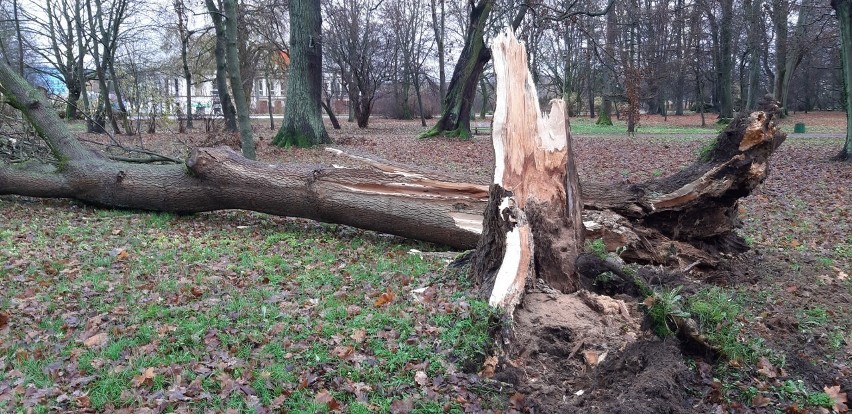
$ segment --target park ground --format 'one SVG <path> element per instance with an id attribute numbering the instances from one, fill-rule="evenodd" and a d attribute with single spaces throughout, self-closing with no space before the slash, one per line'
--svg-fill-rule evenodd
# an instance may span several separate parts
<path id="1" fill-rule="evenodd" d="M 792 134 L 772 158 L 769 178 L 740 205 L 741 234 L 752 248 L 715 271 L 634 269 L 654 292 L 650 299 L 617 294 L 628 309 L 618 317 L 589 313 L 588 318 L 611 330 L 536 331 L 534 323 L 518 334 L 538 337 L 542 342 L 517 358 L 523 366 L 494 362 L 491 335 L 500 323 L 463 272 L 446 265 L 456 255 L 442 247 L 342 226 L 240 211 L 182 215 L 97 209 L 70 201 L 0 196 L 0 412 L 418 412 L 832 413 L 845 411 L 844 399 L 852 394 L 852 206 L 852 164 L 830 161 L 842 146 L 845 121 L 841 113 L 794 114 L 779 124 L 791 132 L 795 123 L 806 123 L 806 134 Z M 598 127 L 586 118 L 571 119 L 580 180 L 638 182 L 671 173 L 692 162 L 717 132 L 709 115 L 704 129 L 697 115 L 663 118 L 643 116 L 637 136 L 626 137 L 624 126 Z M 344 122 L 342 131 L 329 130 L 340 149 L 474 182 L 490 182 L 493 157 L 489 135 L 476 135 L 472 140 L 418 139 L 419 122 L 374 120 L 366 131 Z M 184 156 L 191 145 L 235 144 L 233 137 L 204 132 L 176 136 L 165 125 L 156 136 L 116 137 L 124 142 Z M 281 149 L 268 145 L 275 131 L 256 119 L 259 158 L 267 161 L 346 164 L 323 149 Z M 664 325 L 667 315 L 690 315 L 717 352 L 695 349 L 680 342 Z M 663 310 L 662 327 L 644 316 L 644 308 Z M 520 310 L 529 313 L 550 299 L 546 297 Z M 590 240 L 588 250 L 605 256 L 599 244 Z"/>

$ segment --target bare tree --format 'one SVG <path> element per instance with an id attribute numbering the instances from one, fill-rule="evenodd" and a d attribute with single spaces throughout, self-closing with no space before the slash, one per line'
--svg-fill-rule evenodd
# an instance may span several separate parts
<path id="1" fill-rule="evenodd" d="M 397 81 L 401 87 L 399 103 L 402 109 L 402 118 L 411 118 L 411 111 L 409 103 L 410 89 L 414 88 L 422 126 L 426 126 L 421 89 L 421 75 L 424 63 L 431 50 L 433 44 L 432 39 L 428 35 L 427 23 L 425 19 L 425 3 L 421 0 L 401 0 L 386 4 L 384 17 L 390 24 L 390 28 L 394 43 L 393 47 L 399 58 L 399 65 L 401 69 L 401 75 Z"/>
<path id="2" fill-rule="evenodd" d="M 840 35 L 842 71 L 844 77 L 845 89 L 845 106 L 847 122 L 846 138 L 845 143 L 838 157 L 839 159 L 848 161 L 852 160 L 852 0 L 832 0 L 831 5 L 834 10 L 840 29 Z"/>
<path id="3" fill-rule="evenodd" d="M 748 88 L 745 108 L 749 110 L 756 109 L 760 86 L 759 84 L 760 66 L 760 57 L 759 53 L 762 27 L 760 23 L 763 0 L 744 0 L 744 6 L 748 21 L 747 30 L 747 52 L 749 56 Z"/>
<path id="4" fill-rule="evenodd" d="M 287 88 L 288 99 L 285 108 L 284 118 L 280 129 L 274 138 L 273 143 L 280 146 L 297 146 L 306 147 L 318 144 L 331 142 L 322 120 L 320 109 L 322 82 L 322 58 L 323 43 L 321 33 L 321 8 L 319 2 L 311 1 L 295 1 L 291 0 L 288 5 L 290 24 L 290 63 Z"/>
<path id="5" fill-rule="evenodd" d="M 443 104 L 446 94 L 446 80 L 445 67 L 446 53 L 445 49 L 446 29 L 446 23 L 445 0 L 430 0 L 430 8 L 432 25 L 438 58 L 439 84 L 439 99 Z"/>
<path id="6" fill-rule="evenodd" d="M 41 19 L 34 16 L 28 16 L 31 23 L 30 28 L 47 47 L 41 48 L 32 46 L 32 51 L 55 71 L 55 75 L 65 84 L 68 90 L 68 95 L 65 105 L 65 119 L 75 119 L 78 115 L 78 102 L 81 97 L 85 97 L 85 74 L 82 57 L 85 53 L 85 48 L 78 47 L 78 39 L 81 44 L 87 45 L 89 41 L 85 32 L 79 29 L 76 23 L 82 11 L 75 3 L 68 0 L 44 0 L 43 4 L 37 5 Z"/>
<path id="7" fill-rule="evenodd" d="M 214 0 L 205 0 L 205 4 L 212 21 L 216 39 L 214 52 L 216 65 L 216 81 L 217 91 L 222 112 L 225 122 L 225 130 L 232 132 L 237 132 L 236 109 L 232 102 L 227 83 L 228 74 L 226 60 L 226 43 L 227 43 L 223 18 L 223 14 L 219 9 Z"/>
<path id="8" fill-rule="evenodd" d="M 189 45 L 191 37 L 194 35 L 195 31 L 188 28 L 188 18 L 187 9 L 183 0 L 173 0 L 172 5 L 176 14 L 177 20 L 177 28 L 180 44 L 180 51 L 183 73 L 185 81 L 186 101 L 186 127 L 192 130 L 193 126 L 192 87 L 192 74 L 189 67 Z"/>
<path id="9" fill-rule="evenodd" d="M 252 159 L 256 157 L 255 147 L 251 125 L 248 102 L 246 93 L 242 86 L 243 82 L 240 63 L 237 34 L 238 30 L 237 7 L 236 0 L 224 0 L 223 7 L 226 19 L 225 24 L 226 46 L 226 59 L 232 94 L 234 98 L 241 141 L 242 154 L 248 159 Z"/>
<path id="10" fill-rule="evenodd" d="M 114 92 L 116 96 L 116 107 L 124 114 L 125 126 L 129 126 L 123 101 L 115 79 L 114 63 L 122 29 L 129 16 L 131 3 L 129 0 L 96 0 L 84 2 L 88 19 L 89 31 L 94 41 L 90 52 L 95 65 L 99 88 L 98 101 L 98 106 L 94 117 L 89 119 L 89 131 L 94 132 L 105 132 L 105 122 L 109 122 L 116 133 L 122 132 L 119 127 L 110 92 Z"/>
<path id="11" fill-rule="evenodd" d="M 388 79 L 386 34 L 382 33 L 382 26 L 379 20 L 379 8 L 382 4 L 382 0 L 332 0 L 325 4 L 326 32 L 325 36 L 328 55 L 341 71 L 344 85 L 347 89 L 357 125 L 361 128 L 367 128 L 378 88 Z"/>
<path id="12" fill-rule="evenodd" d="M 720 86 L 719 109 L 721 118 L 733 118 L 733 110 L 732 75 L 734 67 L 732 46 L 733 36 L 733 0 L 720 0 L 721 8 L 721 15 L 719 25 L 719 62 L 718 71 L 719 75 L 718 82 Z"/>

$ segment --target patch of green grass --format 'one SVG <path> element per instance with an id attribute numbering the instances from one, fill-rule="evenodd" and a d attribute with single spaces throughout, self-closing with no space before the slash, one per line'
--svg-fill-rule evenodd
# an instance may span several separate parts
<path id="1" fill-rule="evenodd" d="M 593 253 L 602 259 L 605 259 L 608 253 L 603 239 L 602 238 L 598 238 L 590 241 L 586 239 L 586 250 Z"/>
<path id="2" fill-rule="evenodd" d="M 719 287 L 712 287 L 701 290 L 687 299 L 687 307 L 693 319 L 697 321 L 700 332 L 706 336 L 711 345 L 718 347 L 726 358 L 735 361 L 751 362 L 757 358 L 756 341 L 747 342 L 743 339 L 742 324 L 736 320 L 743 312 L 742 306 L 734 299 L 733 295 Z"/>
<path id="3" fill-rule="evenodd" d="M 834 402 L 829 395 L 824 392 L 818 391 L 809 391 L 802 380 L 798 380 L 788 379 L 779 385 L 772 388 L 773 393 L 779 398 L 793 402 L 803 407 L 814 407 L 831 408 Z"/>
<path id="4" fill-rule="evenodd" d="M 696 155 L 698 160 L 704 162 L 709 162 L 711 154 L 716 145 L 716 139 L 714 138 L 706 141 L 699 149 Z"/>
<path id="5" fill-rule="evenodd" d="M 829 316 L 827 310 L 819 306 L 814 306 L 814 307 L 802 310 L 798 314 L 799 323 L 803 330 L 809 330 L 818 327 L 825 326 L 829 320 Z"/>
<path id="6" fill-rule="evenodd" d="M 627 128 L 627 123 L 623 120 L 613 120 L 613 125 L 597 125 L 594 119 L 578 117 L 571 119 L 571 134 L 590 135 L 598 134 L 605 135 L 621 135 L 626 134 Z M 687 127 L 672 125 L 662 125 L 644 126 L 640 123 L 636 130 L 637 133 L 658 134 L 704 134 L 716 132 L 714 128 Z"/>
<path id="7" fill-rule="evenodd" d="M 673 289 L 655 293 L 652 298 L 644 303 L 646 309 L 646 313 L 651 322 L 651 326 L 654 333 L 663 338 L 675 335 L 677 332 L 677 324 L 673 317 L 687 318 L 691 316 L 683 310 L 682 296 L 680 294 L 681 286 Z"/>
<path id="8" fill-rule="evenodd" d="M 35 293 L 30 303 L 38 319 L 13 315 L 16 324 L 7 347 L 0 346 L 8 361 L 18 361 L 14 350 L 36 340 L 54 359 L 25 359 L 0 376 L 4 382 L 22 380 L 45 387 L 57 386 L 88 395 L 95 410 L 138 408 L 159 391 L 187 385 L 195 378 L 212 397 L 192 403 L 190 411 L 221 412 L 231 408 L 249 412 L 249 402 L 240 391 L 221 397 L 223 375 L 252 387 L 263 406 L 283 394 L 290 394 L 281 408 L 288 411 L 325 410 L 313 399 L 320 389 L 336 390 L 339 381 L 367 384 L 366 403 L 356 402 L 352 393 L 334 391 L 335 397 L 352 411 L 387 411 L 395 399 L 412 398 L 418 411 L 429 412 L 436 407 L 455 406 L 450 394 L 427 400 L 414 383 L 415 370 L 424 370 L 430 378 L 447 375 L 450 370 L 478 371 L 491 346 L 490 332 L 497 317 L 485 302 L 469 299 L 471 283 L 464 275 L 445 270 L 443 261 L 407 254 L 412 247 L 427 251 L 435 247 L 420 243 L 400 244 L 368 232 L 340 232 L 338 227 L 243 212 L 206 213 L 187 219 L 171 215 L 112 210 L 100 212 L 83 207 L 81 212 L 66 215 L 59 209 L 21 213 L 20 206 L 0 200 L 0 214 L 11 217 L 0 235 L 1 260 L 12 254 L 17 281 L 0 277 L 1 304 L 30 288 Z M 51 377 L 44 368 L 52 362 L 91 379 L 70 387 L 73 376 Z M 84 331 L 107 333 L 109 339 L 103 346 L 85 346 L 80 339 Z M 436 293 L 427 303 L 413 300 L 410 290 L 431 285 Z M 156 371 L 155 377 L 138 387 L 131 380 L 149 367 Z M 129 257 L 116 258 L 109 254 L 112 249 L 126 245 Z M 73 399 L 55 408 L 68 411 L 79 408 Z M 313 378 L 306 388 L 299 386 L 304 376 Z M 376 302 L 383 295 L 391 295 L 387 303 Z M 488 399 L 509 398 L 499 393 Z"/>
<path id="9" fill-rule="evenodd" d="M 490 353 L 493 345 L 490 338 L 490 333 L 499 322 L 500 318 L 498 313 L 484 301 L 475 300 L 470 303 L 470 307 L 467 313 L 453 317 L 449 316 L 433 316 L 432 320 L 439 327 L 444 329 L 439 338 L 444 347 L 452 350 L 451 355 L 458 361 L 459 365 L 469 372 L 474 372 L 480 368 L 484 360 Z"/>

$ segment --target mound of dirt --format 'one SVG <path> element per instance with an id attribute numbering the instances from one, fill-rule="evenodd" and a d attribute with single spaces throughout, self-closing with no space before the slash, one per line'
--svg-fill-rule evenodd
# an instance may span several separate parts
<path id="1" fill-rule="evenodd" d="M 695 375 L 689 371 L 676 341 L 661 341 L 641 329 L 642 314 L 635 300 L 626 296 L 610 297 L 583 291 L 571 295 L 551 293 L 530 293 L 525 297 L 524 306 L 515 312 L 515 337 L 512 343 L 517 344 L 505 358 L 495 379 L 515 384 L 517 390 L 524 395 L 527 408 L 532 412 L 556 413 L 571 412 L 594 413 L 692 413 L 692 400 L 688 389 Z"/>

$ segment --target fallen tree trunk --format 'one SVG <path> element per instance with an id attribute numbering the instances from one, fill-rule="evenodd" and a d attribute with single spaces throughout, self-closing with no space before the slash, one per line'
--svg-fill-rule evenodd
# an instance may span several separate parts
<path id="1" fill-rule="evenodd" d="M 227 148 L 198 148 L 183 165 L 142 165 L 112 161 L 84 147 L 67 129 L 43 96 L 4 63 L 0 62 L 0 90 L 13 106 L 24 112 L 59 161 L 53 165 L 7 164 L 0 162 L 0 194 L 70 198 L 101 206 L 177 212 L 197 212 L 224 209 L 240 209 L 340 223 L 466 249 L 475 247 L 482 229 L 482 215 L 488 201 L 489 187 L 432 178 L 385 164 L 367 162 L 364 168 L 340 168 L 332 166 L 278 165 L 248 160 Z M 625 259 L 653 263 L 715 265 L 719 252 L 738 252 L 746 247 L 733 231 L 737 225 L 737 201 L 766 178 L 768 158 L 785 137 L 772 123 L 775 108 L 769 104 L 766 111 L 736 120 L 721 134 L 711 157 L 675 175 L 638 185 L 582 183 L 581 189 L 588 237 L 602 237 L 612 251 L 618 248 Z"/>

